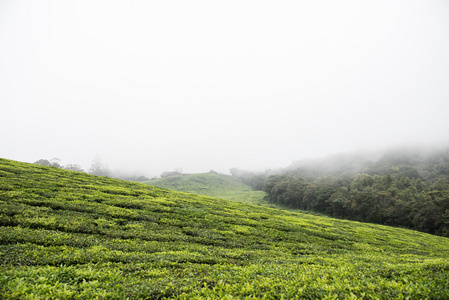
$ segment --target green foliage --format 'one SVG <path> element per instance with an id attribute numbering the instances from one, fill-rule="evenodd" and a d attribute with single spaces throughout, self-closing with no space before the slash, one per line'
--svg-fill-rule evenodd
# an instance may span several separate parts
<path id="1" fill-rule="evenodd" d="M 324 159 L 294 165 L 280 175 L 269 176 L 265 182 L 264 191 L 268 194 L 267 199 L 272 203 L 294 208 L 325 214 L 335 217 L 394 226 L 404 227 L 449 237 L 449 224 L 447 216 L 449 209 L 449 177 L 446 171 L 449 164 L 449 150 L 426 153 L 415 151 L 389 151 L 375 162 L 368 162 L 367 158 L 362 157 L 340 156 L 338 160 Z"/>
<path id="2" fill-rule="evenodd" d="M 171 191 L 156 187 L 54 168 L 0 159 L 0 294 L 3 299 L 230 299 L 260 298 L 271 299 L 356 299 L 449 299 L 449 239 L 408 230 L 296 213 L 203 196 Z M 327 182 L 326 188 L 333 189 L 332 182 Z M 374 188 L 377 183 L 375 179 L 373 184 L 364 188 Z M 338 190 L 342 198 L 346 191 Z M 338 203 L 340 198 L 329 198 Z"/>
<path id="3" fill-rule="evenodd" d="M 288 176 L 273 176 L 269 177 L 265 186 L 265 190 L 268 194 L 267 198 L 270 202 L 305 210 L 311 210 L 337 217 L 366 222 L 371 222 L 380 224 L 405 227 L 439 235 L 449 236 L 449 224 L 445 213 L 449 211 L 449 180 L 442 178 L 431 184 L 426 184 L 418 178 L 414 180 L 407 177 L 396 178 L 390 175 L 377 175 L 359 174 L 351 180 L 343 180 L 337 177 L 330 177 L 318 178 L 311 182 Z"/>
<path id="4" fill-rule="evenodd" d="M 60 159 L 56 158 L 51 159 L 53 160 L 40 159 L 37 161 L 33 163 L 36 164 L 44 166 L 50 166 L 54 167 L 61 168 L 60 161 Z"/>
<path id="5" fill-rule="evenodd" d="M 218 198 L 226 199 L 250 204 L 268 206 L 270 205 L 263 199 L 267 194 L 259 190 L 257 191 L 252 189 L 238 178 L 232 176 L 210 172 L 209 173 L 197 174 L 178 174 L 163 178 L 150 180 L 143 183 L 173 190 Z"/>
<path id="6" fill-rule="evenodd" d="M 235 168 L 231 168 L 230 171 L 232 175 L 233 176 L 238 178 L 244 182 L 246 184 L 252 187 L 252 189 L 257 190 L 263 190 L 265 184 L 266 178 L 274 173 L 275 172 L 271 170 L 267 170 L 264 172 L 251 172 Z"/>

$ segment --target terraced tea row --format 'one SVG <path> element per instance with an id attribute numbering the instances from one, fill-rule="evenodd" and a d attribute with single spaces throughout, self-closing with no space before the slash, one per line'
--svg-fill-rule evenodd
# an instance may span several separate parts
<path id="1" fill-rule="evenodd" d="M 139 298 L 156 299 L 167 298 L 190 299 L 248 297 L 274 299 L 305 298 L 377 298 L 383 299 L 406 298 L 449 298 L 449 239 L 397 228 L 334 219 L 284 211 L 202 196 L 166 190 L 151 186 L 52 168 L 0 159 L 0 293 L 7 299 L 76 298 L 90 299 L 96 297 L 110 299 Z"/>

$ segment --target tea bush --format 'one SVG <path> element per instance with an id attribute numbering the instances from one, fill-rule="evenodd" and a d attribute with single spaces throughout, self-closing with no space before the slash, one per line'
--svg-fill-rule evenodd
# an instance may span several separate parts
<path id="1" fill-rule="evenodd" d="M 285 211 L 163 189 L 151 186 L 54 168 L 0 159 L 0 295 L 5 299 L 228 299 L 236 298 L 285 299 L 299 298 L 312 299 L 449 299 L 449 239 L 404 229 L 335 219 Z"/>

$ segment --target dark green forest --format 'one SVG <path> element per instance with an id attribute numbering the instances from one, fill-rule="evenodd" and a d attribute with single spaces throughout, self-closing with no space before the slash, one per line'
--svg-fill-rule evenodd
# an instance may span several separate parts
<path id="1" fill-rule="evenodd" d="M 255 173 L 234 169 L 230 171 L 255 189 L 262 189 L 267 192 L 267 201 L 294 208 L 322 213 L 334 217 L 407 228 L 449 237 L 449 149 L 430 152 L 415 150 L 391 150 L 377 157 L 366 155 L 338 155 L 326 158 L 295 163 L 273 175 L 273 170 L 262 173 Z"/>

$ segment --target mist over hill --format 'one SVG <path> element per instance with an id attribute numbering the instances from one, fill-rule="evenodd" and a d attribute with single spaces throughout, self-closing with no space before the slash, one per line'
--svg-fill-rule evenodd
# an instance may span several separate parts
<path id="1" fill-rule="evenodd" d="M 397 298 L 436 299 L 449 298 L 449 239 L 409 230 L 290 212 L 215 198 L 167 190 L 152 186 L 51 167 L 0 159 L 0 293 L 3 299 L 48 298 L 173 299 L 276 298 L 368 298 L 391 299 Z"/>
<path id="2" fill-rule="evenodd" d="M 386 148 L 381 150 L 344 152 L 311 159 L 304 159 L 296 161 L 277 174 L 294 174 L 311 179 L 321 176 L 329 176 L 333 175 L 337 176 L 350 175 L 354 175 L 360 173 L 367 173 L 373 175 L 384 175 L 387 173 L 397 174 L 397 168 L 406 166 L 416 169 L 420 174 L 420 178 L 424 180 L 431 179 L 432 175 L 428 174 L 429 168 L 435 167 L 439 168 L 438 175 L 446 175 L 446 172 L 441 172 L 441 170 L 446 168 L 449 160 L 449 147 L 426 148 L 424 147 L 411 146 L 409 147 L 404 147 Z M 398 174 L 400 176 L 411 174 Z"/>
<path id="3" fill-rule="evenodd" d="M 265 190 L 269 202 L 295 208 L 323 213 L 331 216 L 356 220 L 410 228 L 440 235 L 449 236 L 449 148 L 434 149 L 412 148 L 397 148 L 395 149 L 372 153 L 363 152 L 338 154 L 316 159 L 302 160 L 274 173 L 270 170 L 263 172 L 255 172 L 236 170 L 233 173 L 255 189 Z"/>

